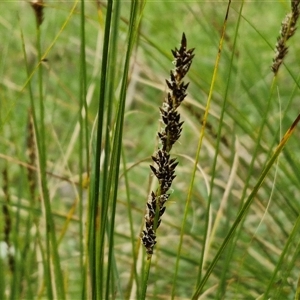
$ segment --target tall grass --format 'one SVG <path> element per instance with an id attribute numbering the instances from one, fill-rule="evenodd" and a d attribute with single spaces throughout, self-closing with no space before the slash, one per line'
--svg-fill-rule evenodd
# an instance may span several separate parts
<path id="1" fill-rule="evenodd" d="M 300 299 L 299 272 L 299 147 L 299 72 L 297 19 L 299 15 L 298 1 L 262 2 L 235 1 L 211 2 L 159 2 L 129 1 L 87 2 L 83 0 L 72 2 L 1 3 L 0 31 L 2 39 L 0 65 L 1 82 L 0 95 L 1 142 L 0 147 L 1 188 L 0 249 L 0 299 L 279 299 Z M 167 98 L 170 84 L 165 83 L 173 57 L 171 49 L 180 48 L 182 32 L 186 34 L 189 48 L 195 48 L 195 58 L 184 82 L 190 82 L 187 96 L 178 109 L 183 129 L 177 143 L 172 146 L 172 154 L 178 162 L 167 201 L 156 211 L 156 228 L 163 209 L 163 220 L 155 234 L 156 246 L 145 251 L 141 237 L 146 224 L 152 218 L 144 207 L 153 191 L 162 192 L 149 168 L 157 150 L 164 147 L 161 137 L 163 126 L 159 109 Z M 157 166 L 152 166 L 152 173 L 157 176 Z"/>

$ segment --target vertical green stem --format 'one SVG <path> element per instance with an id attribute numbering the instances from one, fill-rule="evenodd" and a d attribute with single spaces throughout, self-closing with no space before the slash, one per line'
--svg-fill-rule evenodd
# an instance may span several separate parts
<path id="1" fill-rule="evenodd" d="M 139 20 L 137 20 L 138 13 L 139 1 L 133 0 L 131 4 L 131 8 L 129 26 L 128 40 L 128 44 L 123 71 L 122 86 L 121 84 L 120 98 L 118 106 L 117 116 L 113 139 L 112 152 L 110 171 L 108 182 L 109 183 L 108 187 L 112 186 L 112 203 L 111 212 L 109 243 L 108 259 L 107 276 L 106 295 L 106 299 L 110 298 L 109 297 L 109 291 L 110 281 L 112 266 L 112 262 L 114 250 L 114 234 L 115 218 L 117 201 L 117 197 L 119 176 L 119 172 L 121 156 L 122 144 L 123 128 L 125 109 L 126 95 L 128 83 L 128 77 L 131 54 L 136 37 L 138 28 Z M 141 11 L 140 14 L 141 17 Z"/>
<path id="2" fill-rule="evenodd" d="M 149 259 L 148 258 L 144 267 L 144 271 L 143 276 L 142 285 L 141 300 L 142 300 L 146 299 L 147 287 L 150 271 L 152 256 L 150 256 Z"/>
<path id="3" fill-rule="evenodd" d="M 43 198 L 43 202 L 45 211 L 46 231 L 46 242 L 47 264 L 46 274 L 48 290 L 48 297 L 53 300 L 54 296 L 52 288 L 53 285 L 51 271 L 51 263 L 53 258 L 54 270 L 54 276 L 56 292 L 56 297 L 63 300 L 65 297 L 62 272 L 60 265 L 60 259 L 58 254 L 58 250 L 54 223 L 51 208 L 49 193 L 47 185 L 46 164 L 47 160 L 46 155 L 46 145 L 45 140 L 46 140 L 44 104 L 43 89 L 43 67 L 41 63 L 42 56 L 41 53 L 41 37 L 40 26 L 37 24 L 37 45 L 39 66 L 38 69 L 39 98 L 40 121 L 39 136 L 38 151 L 40 172 L 40 176 Z"/>
<path id="4" fill-rule="evenodd" d="M 104 227 L 102 215 L 103 207 L 101 209 L 101 213 L 100 236 L 97 236 L 97 221 L 99 209 L 100 177 L 100 167 L 102 144 L 103 125 L 104 117 L 105 98 L 107 75 L 108 56 L 112 10 L 113 1 L 109 0 L 107 4 L 107 9 L 105 27 L 102 57 L 102 62 L 100 84 L 100 91 L 98 109 L 98 120 L 96 141 L 95 160 L 93 164 L 93 177 L 91 183 L 91 194 L 89 212 L 90 210 L 89 235 L 89 260 L 91 283 L 91 295 L 92 299 L 103 299 L 103 290 L 102 286 L 103 274 L 104 239 L 103 228 Z M 106 206 L 106 200 L 103 200 Z"/>
<path id="5" fill-rule="evenodd" d="M 203 125 L 200 132 L 199 141 L 197 148 L 195 163 L 193 168 L 191 182 L 189 187 L 185 209 L 181 229 L 179 244 L 177 252 L 177 256 L 176 260 L 175 269 L 172 288 L 172 299 L 174 299 L 176 294 L 176 290 L 177 280 L 179 269 L 180 255 L 183 242 L 183 237 L 190 203 L 195 177 L 196 172 L 203 140 L 204 136 L 204 132 L 206 124 L 211 102 L 214 89 L 214 85 L 217 77 L 217 73 L 224 42 L 225 33 L 231 2 L 230 0 L 228 2 L 227 9 L 223 23 L 222 34 L 219 42 L 218 51 L 215 64 L 208 97 L 204 115 L 203 120 Z M 203 238 L 204 242 L 202 251 L 200 257 L 199 272 L 198 277 L 201 278 L 201 274 L 203 266 L 203 259 L 206 248 L 207 234 L 209 217 L 210 213 L 210 203 L 207 204 L 206 221 L 206 227 L 204 231 L 204 236 Z"/>
<path id="6" fill-rule="evenodd" d="M 79 79 L 80 83 L 80 88 L 79 119 L 80 128 L 79 137 L 79 241 L 80 252 L 79 261 L 80 269 L 82 273 L 81 277 L 82 283 L 82 299 L 86 299 L 87 297 L 86 279 L 87 269 L 87 264 L 83 261 L 84 255 L 84 227 L 83 210 L 83 183 L 84 165 L 86 166 L 87 172 L 87 178 L 84 180 L 89 180 L 89 176 L 88 172 L 89 168 L 88 124 L 88 110 L 86 98 L 87 85 L 86 82 L 86 64 L 85 41 L 85 5 L 84 0 L 81 0 L 81 19 L 80 34 L 81 38 L 80 61 L 80 75 Z M 86 159 L 84 164 L 84 150 L 86 153 Z"/>
<path id="7" fill-rule="evenodd" d="M 47 287 L 47 291 L 49 299 L 53 299 L 54 297 L 52 288 L 51 261 L 51 254 L 50 235 L 51 227 L 49 223 L 49 214 L 50 206 L 48 202 L 49 200 L 49 196 L 46 181 L 45 167 L 46 163 L 45 144 L 45 133 L 44 118 L 43 79 L 43 74 L 42 65 L 43 64 L 39 63 L 38 70 L 38 79 L 39 89 L 39 112 L 40 126 L 36 128 L 39 133 L 38 144 L 38 153 L 40 173 L 40 178 L 43 197 L 43 200 L 46 218 L 46 236 L 46 271 L 45 269 L 46 276 L 45 276 Z M 40 36 L 40 27 L 38 24 L 37 29 L 37 40 L 38 60 L 40 63 L 42 57 L 41 53 Z"/>

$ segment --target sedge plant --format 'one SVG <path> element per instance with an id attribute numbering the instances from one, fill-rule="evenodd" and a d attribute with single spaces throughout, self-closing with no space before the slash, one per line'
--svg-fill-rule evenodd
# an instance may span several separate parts
<path id="1" fill-rule="evenodd" d="M 0 3 L 3 13 L 0 18 L 1 53 L 0 62 L 0 140 L 0 299 L 299 299 L 299 250 L 300 172 L 298 155 L 299 145 L 299 57 L 298 32 L 299 1 L 256 2 L 242 1 L 205 2 L 97 1 L 51 2 L 38 0 L 31 3 L 21 2 Z M 172 59 L 175 65 L 168 80 L 164 82 Z M 196 57 L 188 45 L 197 48 Z"/>

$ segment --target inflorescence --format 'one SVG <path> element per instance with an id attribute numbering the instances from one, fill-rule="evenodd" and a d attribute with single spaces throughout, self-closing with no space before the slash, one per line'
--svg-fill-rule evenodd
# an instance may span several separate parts
<path id="1" fill-rule="evenodd" d="M 278 71 L 280 66 L 282 63 L 284 58 L 288 52 L 288 48 L 286 44 L 287 40 L 291 38 L 294 34 L 297 28 L 296 29 L 296 24 L 300 13 L 299 8 L 300 0 L 292 0 L 291 3 L 291 12 L 287 14 L 284 20 L 282 21 L 281 26 L 280 35 L 277 39 L 277 42 L 275 48 L 275 55 L 273 59 L 273 63 L 271 67 L 272 71 L 276 75 Z"/>
<path id="2" fill-rule="evenodd" d="M 174 63 L 175 69 L 170 72 L 170 79 L 166 81 L 169 91 L 160 110 L 161 117 L 164 127 L 161 132 L 158 132 L 158 137 L 161 143 L 161 147 L 152 158 L 157 167 L 150 166 L 152 172 L 158 181 L 159 185 L 155 193 L 152 191 L 147 202 L 147 212 L 145 216 L 145 229 L 142 234 L 141 240 L 145 247 L 149 258 L 153 254 L 153 250 L 156 243 L 156 230 L 159 226 L 161 222 L 161 217 L 164 213 L 166 208 L 165 204 L 170 195 L 168 192 L 175 177 L 175 169 L 178 164 L 175 158 L 171 158 L 169 153 L 173 145 L 180 137 L 183 123 L 180 119 L 180 115 L 177 110 L 180 105 L 187 95 L 186 91 L 189 84 L 185 84 L 182 80 L 189 70 L 194 56 L 194 48 L 187 51 L 187 40 L 183 32 L 180 49 L 171 50 L 175 60 Z"/>

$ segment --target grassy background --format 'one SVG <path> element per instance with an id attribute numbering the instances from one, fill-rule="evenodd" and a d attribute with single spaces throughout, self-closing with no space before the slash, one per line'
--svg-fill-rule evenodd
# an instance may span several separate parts
<path id="1" fill-rule="evenodd" d="M 113 254 L 112 274 L 107 299 L 141 299 L 145 253 L 139 243 L 139 236 L 143 223 L 148 193 L 156 186 L 150 173 L 151 156 L 157 148 L 156 132 L 160 129 L 159 108 L 167 91 L 165 81 L 173 64 L 170 49 L 178 48 L 182 32 L 186 34 L 189 48 L 195 47 L 196 54 L 188 76 L 190 84 L 187 98 L 180 109 L 181 117 L 185 122 L 181 138 L 172 151 L 179 161 L 170 199 L 159 230 L 148 283 L 147 299 L 169 299 L 171 294 L 177 299 L 190 299 L 225 238 L 244 202 L 255 186 L 264 166 L 284 134 L 298 114 L 299 50 L 299 31 L 289 42 L 289 53 L 273 85 L 273 74 L 270 69 L 281 21 L 290 10 L 290 1 L 246 1 L 241 11 L 242 2 L 233 1 L 229 13 L 220 62 L 218 66 L 206 128 L 189 205 L 186 210 L 187 194 L 190 186 L 201 126 L 211 84 L 223 24 L 228 3 L 224 1 L 179 2 L 171 1 L 156 2 L 150 1 L 145 5 L 131 57 L 125 107 L 122 142 L 118 146 L 122 151 L 115 213 L 111 201 L 108 209 L 115 217 L 113 235 L 108 231 L 111 216 L 108 220 L 104 250 L 103 276 L 97 279 L 105 295 L 107 253 Z M 49 299 L 47 280 L 57 278 L 53 270 L 47 274 L 46 227 L 40 189 L 36 185 L 34 199 L 30 193 L 26 164 L 29 160 L 27 143 L 30 96 L 22 42 L 22 33 L 27 56 L 34 102 L 38 103 L 40 81 L 36 67 L 38 63 L 36 24 L 33 10 L 26 1 L 1 3 L 0 30 L 1 48 L 0 67 L 0 163 L 1 171 L 8 171 L 1 178 L 0 205 L 8 208 L 11 223 L 9 235 L 10 249 L 5 241 L 6 212 L 0 217 L 0 299 Z M 64 293 L 67 299 L 91 298 L 92 292 L 86 259 L 91 255 L 86 228 L 91 208 L 89 190 L 85 188 L 80 198 L 78 181 L 86 179 L 86 172 L 94 169 L 95 159 L 80 135 L 78 120 L 82 80 L 80 76 L 81 11 L 79 2 L 49 2 L 45 4 L 45 17 L 41 29 L 41 54 L 47 53 L 47 62 L 42 62 L 45 133 L 49 195 L 63 278 Z M 297 228 L 299 220 L 299 133 L 297 129 L 265 179 L 246 216 L 218 261 L 202 291 L 202 299 L 263 299 L 268 296 L 274 299 L 295 299 L 299 269 L 299 232 Z M 103 41 L 105 27 L 106 5 L 86 1 L 84 15 L 85 27 L 86 73 L 88 112 L 88 141 L 92 150 L 96 143 L 96 129 Z M 106 102 L 104 119 L 107 120 L 108 103 L 113 104 L 108 136 L 104 137 L 102 148 L 111 145 L 116 123 L 128 38 L 131 3 L 123 1 L 121 7 L 116 48 L 116 71 L 108 77 L 115 80 L 111 97 Z M 79 153 L 88 153 L 92 164 L 80 166 Z M 8 261 L 8 248 L 15 261 L 15 269 L 11 270 Z M 207 225 L 208 231 L 203 266 L 201 260 Z M 178 247 L 180 231 L 183 231 L 183 243 L 180 253 Z M 183 214 L 187 210 L 186 223 L 182 226 Z M 111 242 L 111 235 L 114 239 L 113 250 L 107 247 Z M 101 175 L 109 176 L 102 164 Z M 175 271 L 176 260 L 179 260 L 179 270 Z M 112 159 L 109 170 L 115 167 Z M 54 293 L 53 298 L 60 298 Z"/>

